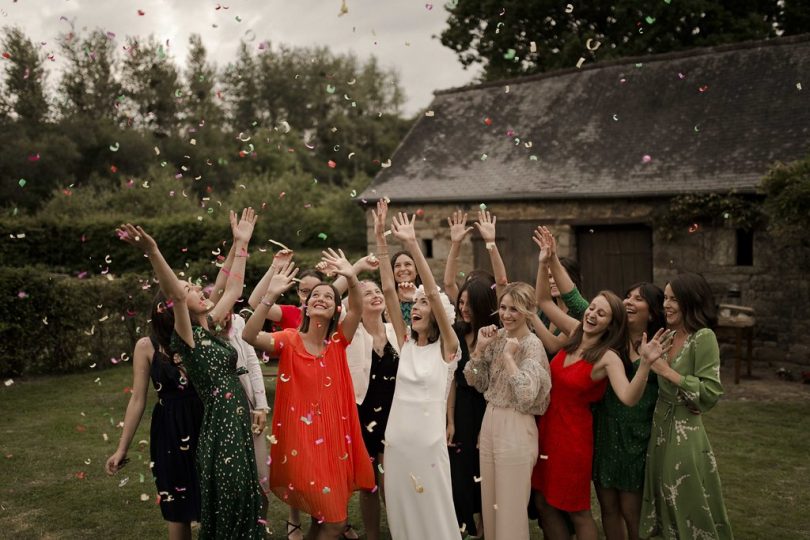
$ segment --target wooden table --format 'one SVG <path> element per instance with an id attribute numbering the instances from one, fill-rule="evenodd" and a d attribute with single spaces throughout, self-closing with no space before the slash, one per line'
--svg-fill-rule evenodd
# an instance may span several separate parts
<path id="1" fill-rule="evenodd" d="M 746 370 L 747 379 L 752 377 L 752 360 L 753 356 L 752 345 L 753 329 L 755 325 L 754 309 L 748 307 L 729 304 L 720 304 L 719 308 L 718 327 L 731 329 L 735 335 L 736 347 L 734 369 L 734 383 L 739 385 L 742 360 L 742 341 L 745 336 L 747 341 Z"/>

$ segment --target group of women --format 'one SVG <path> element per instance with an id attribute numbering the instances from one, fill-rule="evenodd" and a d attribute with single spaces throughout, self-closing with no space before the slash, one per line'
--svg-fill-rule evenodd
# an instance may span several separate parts
<path id="1" fill-rule="evenodd" d="M 538 227 L 533 238 L 540 251 L 536 285 L 509 281 L 496 244 L 496 219 L 484 210 L 473 225 L 485 242 L 495 274 L 473 269 L 457 284 L 459 246 L 472 231 L 462 211 L 449 218 L 451 245 L 444 277 L 445 293 L 440 292 L 418 242 L 413 218 L 399 212 L 387 226 L 387 203 L 381 199 L 373 212 L 377 253 L 351 264 L 341 251 L 326 250 L 318 269 L 298 271 L 288 250 L 280 251 L 248 300 L 254 310 L 247 323 L 230 312 L 242 292 L 247 248 L 256 218 L 251 208 L 231 218 L 234 244 L 208 297 L 197 284 L 180 281 L 166 264 L 154 240 L 139 227 L 122 225 L 118 236 L 147 254 L 162 289 L 152 313 L 153 338 L 139 341 L 134 356 L 135 382 L 118 449 L 106 464 L 110 475 L 122 467 L 144 406 L 148 377 L 160 396 L 152 416 L 151 457 L 162 510 L 172 538 L 190 538 L 190 521 L 201 521 L 200 538 L 262 538 L 265 532 L 268 491 L 290 506 L 287 536 L 302 539 L 301 511 L 311 516 L 307 539 L 357 538 L 347 519 L 348 501 L 359 490 L 365 538 L 379 539 L 382 501 L 392 539 L 456 539 L 468 536 L 491 539 L 529 539 L 529 515 L 536 513 L 546 539 L 598 538 L 590 506 L 592 481 L 595 486 L 606 538 L 732 538 L 714 456 L 700 418 L 721 396 L 718 347 L 712 328 L 716 320 L 712 292 L 701 275 L 681 273 L 662 289 L 647 282 L 632 286 L 623 298 L 604 290 L 588 301 L 579 293 L 576 265 L 557 256 L 555 239 L 545 227 Z M 256 348 L 262 356 L 279 358 L 273 417 L 269 421 Z M 281 306 L 278 301 L 297 281 L 300 307 Z M 387 265 L 389 235 L 403 245 Z M 379 271 L 380 282 L 358 279 L 358 274 Z M 268 455 L 263 429 L 270 426 Z M 265 333 L 268 320 L 281 329 Z"/>

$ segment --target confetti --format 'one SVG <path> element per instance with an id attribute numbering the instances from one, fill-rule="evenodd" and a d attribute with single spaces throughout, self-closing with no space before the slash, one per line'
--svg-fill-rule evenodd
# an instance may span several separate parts
<path id="1" fill-rule="evenodd" d="M 327 234 L 322 232 L 318 234 L 318 238 L 321 240 L 325 240 L 328 238 Z"/>
<path id="2" fill-rule="evenodd" d="M 414 488 L 417 493 L 422 493 L 424 492 L 424 488 L 417 477 L 414 474 L 410 473 L 410 475 L 413 485 Z"/>
<path id="3" fill-rule="evenodd" d="M 509 60 L 515 59 L 516 55 L 516 50 L 511 48 L 509 48 L 505 54 L 503 56 L 504 59 Z"/>
<path id="4" fill-rule="evenodd" d="M 374 427 L 378 424 L 377 423 L 376 421 L 371 421 L 366 427 L 366 428 L 368 432 L 373 432 Z"/>
<path id="5" fill-rule="evenodd" d="M 20 178 L 18 182 L 19 186 L 22 188 L 24 188 L 28 181 L 23 178 Z"/>
<path id="6" fill-rule="evenodd" d="M 4 381 L 4 385 L 7 387 L 9 387 L 14 384 L 14 380 L 12 379 L 8 379 Z"/>
<path id="7" fill-rule="evenodd" d="M 693 223 L 693 224 L 689 226 L 688 231 L 691 235 L 699 230 L 699 224 L 695 223 Z"/>
<path id="8" fill-rule="evenodd" d="M 110 145 L 109 147 L 110 151 L 115 152 L 119 151 L 120 145 L 117 141 L 116 143 Z"/>
<path id="9" fill-rule="evenodd" d="M 425 112 L 425 116 L 428 117 L 433 117 L 435 116 L 435 112 L 433 110 L 429 110 Z"/>
<path id="10" fill-rule="evenodd" d="M 149 500 L 150 498 L 151 497 L 147 494 L 143 493 L 140 496 L 140 500 L 144 502 Z"/>
<path id="11" fill-rule="evenodd" d="M 642 163 L 646 164 L 651 162 L 652 160 L 651 156 L 645 154 L 642 158 Z"/>

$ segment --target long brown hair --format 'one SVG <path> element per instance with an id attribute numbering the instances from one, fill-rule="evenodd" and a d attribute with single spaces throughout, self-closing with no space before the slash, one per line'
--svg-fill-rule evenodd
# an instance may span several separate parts
<path id="1" fill-rule="evenodd" d="M 592 364 L 601 359 L 607 351 L 611 349 L 617 352 L 620 357 L 625 357 L 628 338 L 627 318 L 626 310 L 621 299 L 613 292 L 606 290 L 602 290 L 594 297 L 603 296 L 609 304 L 612 316 L 610 323 L 601 336 L 596 346 L 583 352 L 582 358 Z M 584 334 L 583 326 L 587 310 L 579 326 L 563 348 L 569 354 L 576 351 L 581 344 Z"/>
<path id="2" fill-rule="evenodd" d="M 304 305 L 302 320 L 299 330 L 300 333 L 306 333 L 309 329 L 310 319 L 307 308 L 309 299 L 314 291 L 320 287 L 330 287 L 334 295 L 335 309 L 333 315 L 330 319 L 326 335 L 328 340 L 336 330 L 340 319 L 342 306 L 340 293 L 333 284 L 326 282 L 322 282 L 313 287 L 306 299 Z"/>
<path id="3" fill-rule="evenodd" d="M 684 327 L 689 333 L 693 333 L 702 328 L 714 329 L 717 324 L 717 312 L 713 293 L 708 283 L 702 275 L 688 272 L 676 275 L 669 284 L 678 303 L 683 319 Z"/>

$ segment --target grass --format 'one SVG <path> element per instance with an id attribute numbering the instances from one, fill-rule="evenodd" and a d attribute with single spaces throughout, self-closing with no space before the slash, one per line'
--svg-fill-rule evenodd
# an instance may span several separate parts
<path id="1" fill-rule="evenodd" d="M 23 539 L 117 538 L 166 538 L 166 528 L 155 503 L 155 488 L 148 466 L 148 446 L 137 441 L 146 441 L 154 392 L 150 390 L 150 402 L 129 454 L 132 462 L 115 477 L 107 477 L 102 468 L 107 457 L 114 451 L 121 430 L 116 425 L 121 421 L 129 395 L 123 390 L 131 384 L 131 372 L 126 365 L 98 372 L 21 380 L 0 390 L 0 537 Z M 737 538 L 810 538 L 810 489 L 807 482 L 810 429 L 806 401 L 767 402 L 725 401 L 704 418 L 718 460 L 729 514 Z M 272 538 L 285 538 L 281 531 L 287 509 L 277 500 L 271 499 L 271 522 L 276 533 Z M 350 511 L 350 520 L 361 525 L 355 496 Z M 532 538 L 541 538 L 535 527 Z M 142 494 L 148 495 L 148 501 L 141 501 Z"/>

